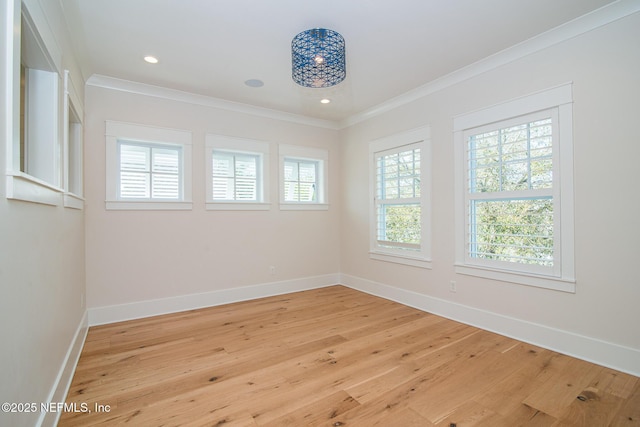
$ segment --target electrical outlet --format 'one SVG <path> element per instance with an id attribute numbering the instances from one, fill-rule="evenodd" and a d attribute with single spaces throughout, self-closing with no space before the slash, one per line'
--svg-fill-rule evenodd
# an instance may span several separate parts
<path id="1" fill-rule="evenodd" d="M 269 269 L 269 271 L 271 275 L 275 275 L 276 271 L 276 267 L 274 266 L 270 266 Z"/>
<path id="2" fill-rule="evenodd" d="M 457 292 L 457 285 L 456 281 L 452 281 L 454 280 L 450 281 L 450 292 L 454 292 L 453 293 Z"/>

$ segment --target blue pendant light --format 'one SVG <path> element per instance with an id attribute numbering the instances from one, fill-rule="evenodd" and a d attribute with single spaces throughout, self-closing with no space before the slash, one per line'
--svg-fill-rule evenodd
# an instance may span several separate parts
<path id="1" fill-rule="evenodd" d="M 292 41 L 292 78 L 299 85 L 312 88 L 324 88 L 336 85 L 343 81 L 346 77 L 345 44 L 344 38 L 338 33 L 332 30 L 319 28 L 304 31 L 295 36 Z"/>

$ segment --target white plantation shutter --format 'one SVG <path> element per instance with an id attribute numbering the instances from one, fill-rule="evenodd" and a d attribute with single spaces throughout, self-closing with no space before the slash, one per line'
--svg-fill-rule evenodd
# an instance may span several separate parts
<path id="1" fill-rule="evenodd" d="M 259 197 L 259 187 L 260 183 L 259 178 L 260 156 L 255 154 L 230 152 L 214 150 L 212 156 L 212 199 L 215 201 L 258 201 Z"/>
<path id="2" fill-rule="evenodd" d="M 213 181 L 212 194 L 213 200 L 233 200 L 233 195 L 234 182 L 233 177 L 233 156 L 228 154 L 220 153 L 215 153 L 212 157 L 212 183 Z"/>
<path id="3" fill-rule="evenodd" d="M 415 144 L 375 153 L 376 194 L 375 199 L 377 231 L 377 241 L 379 245 L 384 247 L 414 250 L 420 249 L 421 241 L 421 149 Z"/>
<path id="4" fill-rule="evenodd" d="M 317 202 L 317 197 L 319 161 L 295 159 L 289 158 L 284 160 L 284 201 L 289 202 Z"/>
<path id="5" fill-rule="evenodd" d="M 145 147 L 133 145 L 120 144 L 120 198 L 150 198 L 150 176 L 149 172 L 150 166 L 150 151 L 149 147 Z"/>
<path id="6" fill-rule="evenodd" d="M 550 110 L 466 132 L 467 198 L 467 215 L 466 254 L 469 259 L 490 263 L 517 263 L 534 273 L 540 268 L 553 268 L 556 248 L 555 237 L 554 167 L 553 162 L 555 114 Z"/>
<path id="7" fill-rule="evenodd" d="M 243 155 L 237 155 L 236 158 L 235 169 L 236 177 L 235 200 L 251 201 L 257 201 L 258 191 L 258 166 L 259 160 L 258 156 L 245 154 Z"/>
<path id="8" fill-rule="evenodd" d="M 125 141 L 119 141 L 119 154 L 120 174 L 119 199 L 148 200 L 181 200 L 182 196 L 181 157 L 181 147 L 177 147 L 155 144 L 149 144 Z"/>
<path id="9" fill-rule="evenodd" d="M 175 149 L 159 148 L 152 148 L 152 199 L 178 199 L 180 196 L 180 155 L 179 150 Z"/>

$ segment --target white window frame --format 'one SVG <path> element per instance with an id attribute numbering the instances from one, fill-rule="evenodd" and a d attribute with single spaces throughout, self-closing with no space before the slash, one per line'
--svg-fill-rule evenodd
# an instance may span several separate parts
<path id="1" fill-rule="evenodd" d="M 271 206 L 270 201 L 270 143 L 262 141 L 232 137 L 221 135 L 207 134 L 205 139 L 206 153 L 205 159 L 206 163 L 205 167 L 206 173 L 206 210 L 269 210 Z M 226 152 L 230 154 L 246 154 L 258 156 L 257 187 L 257 200 L 253 201 L 233 200 L 226 200 L 222 201 L 213 199 L 213 182 L 212 157 L 214 151 L 219 151 Z"/>
<path id="2" fill-rule="evenodd" d="M 4 5 L 8 22 L 5 35 L 7 55 L 5 73 L 7 77 L 7 89 L 6 112 L 10 119 L 6 131 L 6 198 L 49 205 L 60 205 L 63 196 L 61 165 L 61 136 L 59 118 L 61 99 L 59 91 L 62 59 L 61 51 L 49 25 L 44 12 L 38 3 L 7 1 Z M 21 68 L 23 55 L 31 65 L 26 77 L 32 81 L 30 93 L 25 94 L 30 101 L 26 104 L 25 119 L 25 151 L 24 168 L 21 167 L 21 140 L 20 117 L 23 107 L 21 103 Z M 28 120 L 29 115 L 39 117 L 35 125 Z M 26 42 L 26 46 L 22 46 L 22 37 Z"/>
<path id="3" fill-rule="evenodd" d="M 162 128 L 136 124 L 112 121 L 106 121 L 106 199 L 105 206 L 107 210 L 192 210 L 192 133 L 188 131 Z M 144 145 L 172 146 L 180 148 L 182 160 L 181 164 L 182 198 L 178 200 L 147 199 L 143 200 L 123 200 L 119 198 L 119 186 L 120 168 L 118 152 L 119 141 L 137 143 Z"/>
<path id="4" fill-rule="evenodd" d="M 279 154 L 280 210 L 328 210 L 329 206 L 328 197 L 328 162 L 329 154 L 327 150 L 316 148 L 281 144 L 279 147 Z M 285 178 L 284 174 L 285 160 L 294 161 L 307 161 L 316 162 L 318 166 L 316 187 L 317 197 L 315 201 L 285 201 Z"/>
<path id="5" fill-rule="evenodd" d="M 74 87 L 68 70 L 65 70 L 64 85 L 65 94 L 64 98 L 63 121 L 64 126 L 63 147 L 63 186 L 65 191 L 63 203 L 65 207 L 76 209 L 83 209 L 84 205 L 83 188 L 83 112 L 78 94 Z"/>
<path id="6" fill-rule="evenodd" d="M 369 192 L 370 204 L 369 208 L 370 214 L 370 244 L 369 255 L 370 259 L 396 263 L 430 269 L 431 265 L 431 153 L 430 126 L 425 126 L 372 141 L 369 145 Z M 410 148 L 419 148 L 421 157 L 420 182 L 420 195 L 419 200 L 421 211 L 421 237 L 419 247 L 409 249 L 401 247 L 402 245 L 393 246 L 388 244 L 382 244 L 378 241 L 377 184 L 377 160 L 379 156 L 403 151 Z"/>
<path id="7" fill-rule="evenodd" d="M 459 116 L 454 118 L 455 187 L 456 273 L 568 292 L 575 292 L 573 180 L 572 85 L 570 83 L 519 98 L 487 108 Z M 477 259 L 472 259 L 468 256 L 467 243 L 469 212 L 469 195 L 467 185 L 468 166 L 465 157 L 467 142 L 466 137 L 472 129 L 474 134 L 487 130 L 507 127 L 514 122 L 524 123 L 528 120 L 526 116 L 533 115 L 542 111 L 546 117 L 552 117 L 553 125 L 553 183 L 552 196 L 554 203 L 554 267 L 545 269 L 522 264 L 505 262 L 495 263 Z"/>

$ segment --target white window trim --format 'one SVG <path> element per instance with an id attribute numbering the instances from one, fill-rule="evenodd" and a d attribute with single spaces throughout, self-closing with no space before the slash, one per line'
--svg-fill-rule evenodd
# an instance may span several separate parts
<path id="1" fill-rule="evenodd" d="M 573 101 L 571 82 L 562 85 L 473 112 L 454 117 L 455 192 L 455 240 L 456 246 L 455 273 L 567 292 L 575 292 L 574 237 L 573 165 L 572 105 Z M 561 264 L 557 275 L 548 275 L 531 273 L 515 270 L 500 269 L 470 264 L 466 261 L 465 236 L 466 213 L 465 197 L 466 199 L 464 152 L 465 146 L 464 131 L 492 123 L 502 121 L 548 109 L 556 109 L 558 116 L 558 141 L 554 148 L 554 170 L 561 170 L 559 186 L 554 185 L 554 197 L 562 196 L 559 200 L 560 213 L 558 235 L 560 246 L 559 260 Z"/>
<path id="2" fill-rule="evenodd" d="M 188 131 L 164 128 L 128 123 L 112 121 L 106 121 L 106 199 L 105 206 L 107 210 L 192 210 L 192 133 Z M 145 143 L 156 143 L 166 145 L 178 145 L 182 147 L 182 159 L 183 199 L 178 201 L 160 201 L 156 200 L 134 201 L 123 201 L 118 199 L 119 170 L 118 165 L 118 140 L 139 141 Z"/>
<path id="3" fill-rule="evenodd" d="M 19 171 L 9 170 L 6 176 L 6 198 L 11 199 L 54 206 L 61 204 L 61 196 L 65 192 L 60 188 L 50 184 L 45 181 Z"/>
<path id="4" fill-rule="evenodd" d="M 431 265 L 431 158 L 430 126 L 425 126 L 401 133 L 371 141 L 369 145 L 369 192 L 370 204 L 369 208 L 370 214 L 370 246 L 369 255 L 370 259 L 396 263 L 430 269 Z M 376 154 L 382 152 L 417 143 L 421 153 L 421 187 L 420 191 L 421 209 L 421 245 L 418 251 L 405 251 L 400 249 L 384 247 L 378 244 L 377 233 L 376 190 Z"/>
<path id="5" fill-rule="evenodd" d="M 328 210 L 329 206 L 328 191 L 328 159 L 329 155 L 327 150 L 316 148 L 281 144 L 279 147 L 279 176 L 280 210 Z M 318 200 L 315 202 L 301 202 L 285 201 L 284 166 L 285 159 L 294 159 L 315 161 L 319 161 L 318 180 Z"/>
<path id="6" fill-rule="evenodd" d="M 270 210 L 271 206 L 270 201 L 270 143 L 262 141 L 232 137 L 221 135 L 207 134 L 205 138 L 205 144 L 207 152 L 205 157 L 206 185 L 206 210 Z M 245 153 L 259 156 L 261 164 L 261 174 L 259 186 L 262 187 L 258 190 L 261 194 L 260 201 L 215 201 L 212 197 L 213 188 L 212 177 L 212 154 L 214 149 L 234 153 Z"/>
<path id="7" fill-rule="evenodd" d="M 64 191 L 59 185 L 60 177 L 60 165 L 57 157 L 60 153 L 58 129 L 58 101 L 59 97 L 58 84 L 62 60 L 61 51 L 54 38 L 53 33 L 39 4 L 29 2 L 29 4 L 13 1 L 7 1 L 4 6 L 9 25 L 5 26 L 4 38 L 6 42 L 5 51 L 9 53 L 6 57 L 4 72 L 6 76 L 7 94 L 5 105 L 8 120 L 5 134 L 6 146 L 6 161 L 5 168 L 6 172 L 5 193 L 6 198 L 15 200 L 55 206 L 62 203 Z M 55 122 L 55 128 L 50 148 L 52 165 L 51 182 L 20 171 L 20 96 L 21 32 L 25 31 L 21 24 L 24 9 L 25 17 L 37 43 L 50 67 L 57 76 L 55 84 L 55 100 L 53 104 L 52 118 Z M 14 31 L 17 27 L 21 31 Z"/>
<path id="8" fill-rule="evenodd" d="M 63 201 L 64 207 L 80 210 L 84 208 L 83 185 L 83 143 L 82 139 L 83 113 L 82 105 L 80 99 L 71 79 L 69 71 L 65 69 L 64 76 L 64 98 L 63 121 L 64 125 L 63 148 L 63 186 L 65 190 Z M 69 128 L 70 115 L 73 110 L 80 121 L 80 134 L 79 147 L 71 147 L 71 134 L 73 130 Z M 70 173 L 71 169 L 75 169 L 76 174 L 80 176 L 75 179 L 79 179 L 78 186 L 80 191 L 75 193 L 70 191 L 71 184 L 70 179 Z M 76 150 L 75 156 L 76 164 L 71 164 L 71 150 Z"/>

